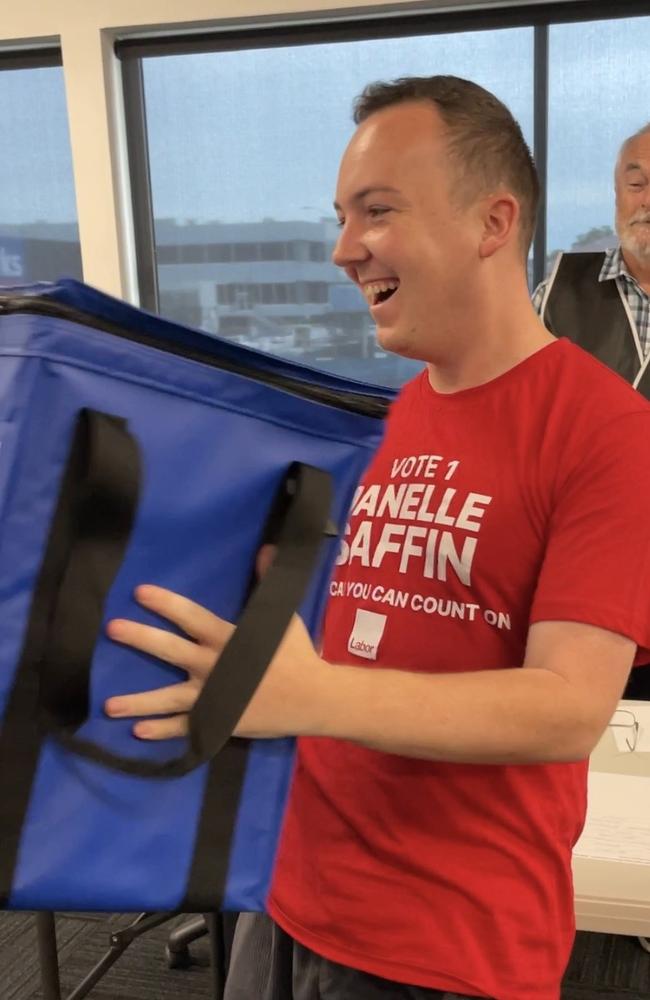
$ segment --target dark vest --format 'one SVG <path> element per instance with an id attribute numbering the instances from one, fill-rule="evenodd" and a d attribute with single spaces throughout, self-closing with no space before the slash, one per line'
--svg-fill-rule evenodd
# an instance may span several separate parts
<path id="1" fill-rule="evenodd" d="M 547 328 L 556 335 L 568 338 L 596 357 L 632 384 L 636 382 L 642 367 L 642 362 L 626 304 L 615 280 L 599 282 L 598 278 L 604 262 L 605 253 L 563 253 L 550 279 L 541 316 Z M 650 399 L 650 366 L 647 366 L 636 388 L 646 397 Z"/>

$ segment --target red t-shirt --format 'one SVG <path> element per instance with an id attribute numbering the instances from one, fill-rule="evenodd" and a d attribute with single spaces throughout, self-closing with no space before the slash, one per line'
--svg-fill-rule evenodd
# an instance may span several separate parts
<path id="1" fill-rule="evenodd" d="M 577 620 L 630 636 L 650 659 L 650 406 L 624 382 L 570 342 L 559 339 L 490 383 L 448 395 L 434 393 L 425 372 L 406 386 L 393 408 L 383 443 L 358 489 L 333 582 L 324 631 L 324 656 L 331 661 L 432 673 L 521 667 L 529 624 L 542 620 Z M 347 741 L 300 739 L 295 777 L 269 905 L 270 915 L 295 939 L 328 959 L 399 982 L 506 1000 L 555 1000 L 574 938 L 571 850 L 585 821 L 587 764 L 473 765 L 424 761 L 370 750 Z M 469 726 L 474 708 L 466 704 Z"/>

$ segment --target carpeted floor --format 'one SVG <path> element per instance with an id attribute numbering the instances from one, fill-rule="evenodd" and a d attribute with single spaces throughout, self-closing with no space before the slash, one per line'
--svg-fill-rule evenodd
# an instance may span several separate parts
<path id="1" fill-rule="evenodd" d="M 165 949 L 168 933 L 181 919 L 177 918 L 172 922 L 151 930 L 135 941 L 89 995 L 90 1000 L 211 1000 L 208 943 L 206 937 L 190 946 L 194 962 L 188 969 L 169 969 Z M 650 955 L 641 948 L 636 939 L 581 933 L 577 938 L 562 993 L 563 1000 L 650 1000 Z M 57 915 L 57 926 L 62 996 L 65 1000 L 107 949 L 111 931 L 125 926 L 134 918 L 121 915 L 103 916 L 73 915 Z M 35 922 L 32 914 L 0 913 L 0 1000 L 43 1000 L 38 963 Z"/>
<path id="2" fill-rule="evenodd" d="M 192 944 L 191 954 L 196 961 L 187 969 L 169 969 L 164 947 L 170 930 L 181 921 L 177 919 L 150 931 L 136 939 L 89 994 L 89 1000 L 211 1000 L 211 987 L 208 967 L 209 953 L 207 938 Z M 108 949 L 110 932 L 124 927 L 133 920 L 133 915 L 67 915 L 57 915 L 56 922 L 62 998 L 67 998 Z M 0 914 L 0 1000 L 42 1000 L 35 922 L 31 914 Z"/>

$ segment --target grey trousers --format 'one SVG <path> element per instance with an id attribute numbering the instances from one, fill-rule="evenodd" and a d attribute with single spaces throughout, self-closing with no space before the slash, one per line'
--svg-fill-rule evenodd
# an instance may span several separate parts
<path id="1" fill-rule="evenodd" d="M 397 983 L 352 969 L 324 959 L 297 943 L 266 916 L 259 914 L 241 914 L 238 920 L 233 943 L 224 1000 L 471 1000 L 458 994 Z"/>

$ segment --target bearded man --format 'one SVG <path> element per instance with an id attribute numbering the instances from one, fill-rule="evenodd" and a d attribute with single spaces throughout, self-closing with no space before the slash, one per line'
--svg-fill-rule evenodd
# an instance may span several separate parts
<path id="1" fill-rule="evenodd" d="M 623 143 L 615 167 L 616 223 L 619 246 L 606 252 L 564 253 L 559 255 L 550 278 L 538 286 L 533 297 L 533 303 L 548 329 L 560 336 L 565 336 L 579 344 L 625 378 L 646 397 L 650 399 L 650 122 Z"/>
<path id="2" fill-rule="evenodd" d="M 615 223 L 620 245 L 604 252 L 566 253 L 558 255 L 551 277 L 538 286 L 533 296 L 533 304 L 549 330 L 576 342 L 621 375 L 646 397 L 650 399 L 650 122 L 623 142 L 615 168 L 616 219 Z M 650 699 L 650 665 L 632 671 L 623 697 L 644 700 Z"/>

